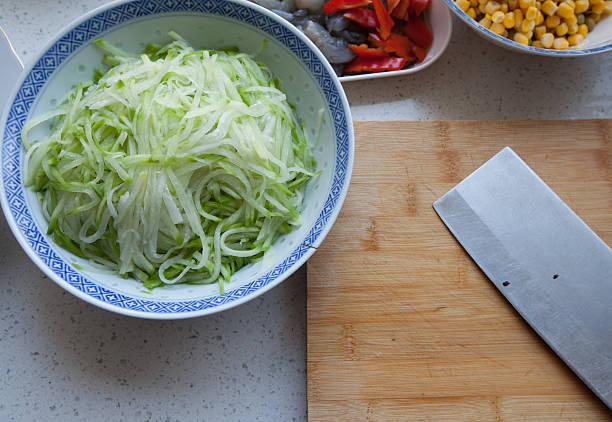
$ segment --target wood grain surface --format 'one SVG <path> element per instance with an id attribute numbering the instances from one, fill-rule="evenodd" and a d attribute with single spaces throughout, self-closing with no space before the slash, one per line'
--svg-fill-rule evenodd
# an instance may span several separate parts
<path id="1" fill-rule="evenodd" d="M 612 244 L 612 121 L 603 120 L 559 122 L 526 121 L 398 122 L 356 122 L 355 164 L 349 193 L 338 219 L 325 241 L 308 263 L 307 328 L 308 413 L 310 421 L 612 421 L 612 414 L 538 337 L 473 262 L 437 216 L 431 204 L 505 146 L 511 146 L 608 245 Z"/>

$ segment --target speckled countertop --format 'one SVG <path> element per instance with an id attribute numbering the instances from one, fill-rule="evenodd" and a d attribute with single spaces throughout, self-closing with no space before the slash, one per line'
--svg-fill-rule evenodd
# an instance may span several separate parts
<path id="1" fill-rule="evenodd" d="M 248 303 L 218 315 L 174 322 L 149 321 L 119 316 L 94 307 L 61 290 L 31 263 L 13 238 L 3 218 L 0 222 L 0 421 L 60 420 L 65 421 L 254 421 L 306 420 L 305 270 L 301 270 L 278 287 Z M 574 59 L 550 59 L 520 55 L 492 46 L 457 21 L 449 48 L 437 63 L 420 73 L 404 77 L 349 83 L 345 85 L 355 120 L 425 119 L 554 119 L 612 117 L 612 54 Z M 108 2 L 104 0 L 3 0 L 0 9 L 0 25 L 5 29 L 24 61 L 28 62 L 55 32 L 83 13 Z"/>

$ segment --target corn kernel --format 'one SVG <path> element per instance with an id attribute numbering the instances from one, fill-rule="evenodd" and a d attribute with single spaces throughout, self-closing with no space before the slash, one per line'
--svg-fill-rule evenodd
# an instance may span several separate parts
<path id="1" fill-rule="evenodd" d="M 577 17 L 577 21 L 578 25 L 581 25 L 585 23 L 585 18 L 584 14 L 579 14 Z"/>
<path id="2" fill-rule="evenodd" d="M 608 0 L 605 4 L 604 9 L 602 12 L 602 16 L 607 16 L 612 14 L 612 1 Z"/>
<path id="3" fill-rule="evenodd" d="M 483 17 L 487 18 L 487 19 L 492 21 L 492 16 L 489 14 L 485 14 L 485 16 Z"/>
<path id="4" fill-rule="evenodd" d="M 492 22 L 501 24 L 503 21 L 505 16 L 503 12 L 501 11 L 495 11 L 497 12 L 493 13 L 492 18 L 491 17 Z"/>
<path id="5" fill-rule="evenodd" d="M 482 18 L 479 22 L 479 24 L 488 29 L 489 29 L 492 23 L 489 19 L 485 18 Z"/>
<path id="6" fill-rule="evenodd" d="M 521 10 L 521 9 L 518 8 L 513 11 L 514 12 L 515 24 L 514 28 L 517 30 L 520 29 L 523 19 L 523 14 Z"/>
<path id="7" fill-rule="evenodd" d="M 500 9 L 501 5 L 496 1 L 490 1 L 486 4 L 485 9 L 485 11 L 486 13 L 491 15 L 495 12 Z"/>
<path id="8" fill-rule="evenodd" d="M 566 18 L 565 17 L 564 21 L 568 26 L 568 27 L 572 25 L 577 24 L 577 16 L 575 15 L 570 16 L 572 17 Z"/>
<path id="9" fill-rule="evenodd" d="M 602 2 L 592 5 L 591 10 L 592 13 L 597 14 L 601 14 L 603 11 L 605 7 L 606 2 Z"/>
<path id="10" fill-rule="evenodd" d="M 560 24 L 561 20 L 561 18 L 560 17 L 555 15 L 556 16 L 547 16 L 545 20 L 545 24 L 547 28 L 554 28 Z"/>
<path id="11" fill-rule="evenodd" d="M 536 26 L 534 30 L 536 40 L 540 40 L 542 36 L 543 35 L 546 33 L 546 27 L 543 25 L 539 26 Z"/>
<path id="12" fill-rule="evenodd" d="M 456 0 L 456 4 L 462 11 L 466 12 L 470 6 L 470 4 L 469 0 Z"/>
<path id="13" fill-rule="evenodd" d="M 528 31 L 530 32 L 524 33 L 522 34 L 525 35 L 530 41 L 532 37 L 533 39 L 533 31 Z"/>
<path id="14" fill-rule="evenodd" d="M 541 25 L 544 21 L 544 17 L 541 11 L 539 9 L 535 20 L 536 24 L 537 25 Z"/>
<path id="15" fill-rule="evenodd" d="M 588 10 L 589 6 L 589 0 L 576 0 L 576 6 L 574 11 L 576 14 L 580 14 Z"/>
<path id="16" fill-rule="evenodd" d="M 597 4 L 605 2 L 605 0 L 590 0 L 590 2 L 591 6 Z"/>
<path id="17" fill-rule="evenodd" d="M 530 6 L 535 5 L 535 0 L 519 0 L 519 5 L 521 9 L 528 9 Z"/>
<path id="18" fill-rule="evenodd" d="M 593 30 L 593 26 L 594 28 L 596 21 L 590 16 L 585 19 L 585 24 L 587 25 L 589 32 Z"/>
<path id="19" fill-rule="evenodd" d="M 541 10 L 542 3 L 540 1 L 536 1 L 535 6 L 538 11 Z"/>
<path id="20" fill-rule="evenodd" d="M 579 44 L 583 42 L 584 38 L 582 35 L 578 34 L 573 34 L 575 35 L 570 35 L 567 39 L 568 42 L 570 46 L 574 46 Z"/>
<path id="21" fill-rule="evenodd" d="M 534 40 L 531 42 L 531 46 L 534 47 L 541 48 L 543 47 L 540 41 L 536 40 Z"/>
<path id="22" fill-rule="evenodd" d="M 508 29 L 513 28 L 515 24 L 514 12 L 508 12 L 505 16 L 503 22 L 504 27 Z"/>
<path id="23" fill-rule="evenodd" d="M 531 31 L 535 28 L 535 21 L 533 20 L 524 19 L 521 25 L 521 32 L 525 33 Z"/>
<path id="24" fill-rule="evenodd" d="M 515 10 L 518 6 L 518 0 L 508 0 L 508 4 L 509 10 Z"/>
<path id="25" fill-rule="evenodd" d="M 578 25 L 576 24 L 572 24 L 574 25 L 568 25 L 568 29 L 567 34 L 569 35 L 573 35 L 577 33 L 578 31 Z"/>
<path id="26" fill-rule="evenodd" d="M 523 34 L 519 32 L 518 32 L 514 34 L 514 41 L 520 44 L 527 45 L 528 45 L 529 41 L 529 39 Z"/>
<path id="27" fill-rule="evenodd" d="M 470 7 L 466 12 L 468 16 L 473 19 L 476 19 L 477 14 L 475 9 L 472 7 Z"/>
<path id="28" fill-rule="evenodd" d="M 541 11 L 545 14 L 551 16 L 555 14 L 557 10 L 557 7 L 555 3 L 551 0 L 546 0 L 542 5 Z"/>
<path id="29" fill-rule="evenodd" d="M 485 12 L 485 5 L 483 4 L 479 4 L 478 9 L 478 11 L 481 13 L 479 14 L 484 14 Z"/>
<path id="30" fill-rule="evenodd" d="M 554 40 L 554 36 L 553 34 L 548 32 L 548 33 L 543 34 L 540 39 L 541 44 L 542 42 L 543 47 L 548 48 L 552 47 Z"/>
<path id="31" fill-rule="evenodd" d="M 559 16 L 563 18 L 567 18 L 573 15 L 574 14 L 574 10 L 568 2 L 562 2 L 558 7 L 556 13 Z"/>
<path id="32" fill-rule="evenodd" d="M 568 25 L 563 22 L 555 28 L 555 33 L 556 31 L 557 36 L 563 36 L 567 34 L 568 30 Z"/>
<path id="33" fill-rule="evenodd" d="M 601 14 L 597 13 L 593 13 L 592 16 L 593 18 L 596 23 L 600 21 L 602 16 Z"/>
<path id="34" fill-rule="evenodd" d="M 505 30 L 505 28 L 501 23 L 493 22 L 490 27 L 489 29 L 493 32 L 498 35 L 502 35 Z"/>
<path id="35" fill-rule="evenodd" d="M 576 32 L 584 37 L 586 37 L 589 31 L 588 26 L 585 24 L 581 24 L 578 28 L 578 32 Z"/>
<path id="36" fill-rule="evenodd" d="M 502 3 L 501 6 L 500 10 L 504 13 L 507 13 L 509 9 L 508 8 L 508 4 L 506 3 Z"/>
<path id="37" fill-rule="evenodd" d="M 575 9 L 575 2 L 572 0 L 563 0 L 563 2 L 568 4 L 572 9 Z"/>
<path id="38" fill-rule="evenodd" d="M 474 8 L 478 6 L 478 0 L 470 0 L 470 6 Z"/>
<path id="39" fill-rule="evenodd" d="M 568 40 L 564 38 L 555 38 L 553 44 L 553 48 L 558 50 L 562 50 L 566 49 L 569 45 Z"/>
<path id="40" fill-rule="evenodd" d="M 532 7 L 529 7 L 525 13 L 525 18 L 528 20 L 535 20 L 538 11 L 535 7 L 531 6 Z"/>
<path id="41" fill-rule="evenodd" d="M 517 8 L 513 10 L 513 12 L 515 16 L 515 20 L 520 20 L 518 21 L 522 22 L 524 15 L 521 9 L 519 8 Z"/>

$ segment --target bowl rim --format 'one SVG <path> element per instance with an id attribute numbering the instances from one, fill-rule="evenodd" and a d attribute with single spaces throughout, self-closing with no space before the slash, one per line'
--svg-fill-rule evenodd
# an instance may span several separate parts
<path id="1" fill-rule="evenodd" d="M 480 34 L 493 39 L 495 41 L 501 43 L 510 48 L 524 52 L 528 52 L 536 55 L 554 57 L 571 57 L 584 56 L 603 53 L 612 50 L 612 41 L 608 44 L 597 47 L 581 49 L 574 49 L 558 50 L 541 48 L 520 44 L 508 38 L 496 34 L 481 25 L 469 16 L 455 4 L 454 0 L 444 0 L 447 6 L 464 22 Z"/>
<path id="2" fill-rule="evenodd" d="M 280 274 L 272 280 L 237 298 L 228 300 L 222 304 L 191 311 L 157 312 L 129 309 L 113 304 L 90 295 L 72 285 L 57 274 L 37 255 L 22 233 L 10 208 L 5 187 L 4 167 L 0 182 L 0 205 L 13 235 L 32 262 L 46 275 L 62 288 L 79 298 L 100 308 L 119 314 L 146 319 L 165 320 L 184 319 L 214 314 L 234 307 L 247 302 L 266 292 L 284 281 L 306 262 L 325 238 L 335 222 L 346 197 L 351 180 L 354 158 L 354 131 L 350 107 L 342 86 L 332 67 L 312 41 L 291 24 L 274 13 L 256 4 L 246 0 L 196 0 L 195 3 L 218 2 L 234 3 L 251 9 L 269 18 L 286 29 L 307 45 L 309 49 L 328 73 L 342 105 L 341 109 L 344 114 L 346 126 L 347 159 L 341 189 L 336 196 L 332 211 L 327 217 L 321 230 L 312 244 L 304 248 L 304 252 Z M 7 129 L 8 118 L 18 93 L 27 78 L 46 53 L 64 37 L 83 23 L 104 12 L 122 5 L 143 0 L 116 0 L 95 8 L 81 15 L 63 27 L 29 60 L 12 88 L 0 117 L 0 162 L 4 162 L 4 134 Z M 198 298 L 166 300 L 146 299 L 158 302 L 194 302 Z M 261 275 L 257 278 L 243 283 L 225 292 L 225 296 L 257 280 Z M 316 217 L 311 230 L 305 233 L 306 238 L 314 229 L 316 223 L 325 210 L 322 210 Z M 335 141 L 336 146 L 338 142 L 337 127 L 332 120 Z M 80 273 L 82 277 L 97 283 L 94 278 Z M 22 188 L 25 190 L 21 178 L 21 169 L 20 164 L 18 172 Z M 279 266 L 275 265 L 266 271 L 270 273 Z M 76 50 L 69 53 L 66 59 L 79 50 L 80 46 Z M 334 168 L 337 167 L 337 153 L 334 159 Z M 328 190 L 323 206 L 331 194 Z M 287 256 L 300 248 L 290 250 Z M 59 257 L 69 267 L 73 266 Z M 152 0 L 158 4 L 164 0 Z M 117 295 L 126 295 L 123 293 L 111 292 Z M 19 148 L 23 149 L 19 137 Z M 191 13 L 202 13 L 195 11 L 185 11 Z M 219 297 L 224 295 L 216 294 L 212 297 Z M 129 20 L 140 18 L 135 16 Z M 131 297 L 135 300 L 145 300 Z M 325 98 L 328 105 L 329 100 Z"/>
<path id="3" fill-rule="evenodd" d="M 341 82 L 349 82 L 373 79 L 377 79 L 412 74 L 418 72 L 427 68 L 437 61 L 441 57 L 448 47 L 453 31 L 453 23 L 450 11 L 445 7 L 441 7 L 445 26 L 449 28 L 448 32 L 444 38 L 439 52 L 426 61 L 414 65 L 406 69 L 385 72 L 371 73 L 365 73 L 338 77 Z M 435 38 L 435 31 L 432 26 L 431 30 Z M 431 8 L 431 3 L 426 10 L 427 13 Z M 431 0 L 433 2 L 443 1 L 441 0 Z"/>

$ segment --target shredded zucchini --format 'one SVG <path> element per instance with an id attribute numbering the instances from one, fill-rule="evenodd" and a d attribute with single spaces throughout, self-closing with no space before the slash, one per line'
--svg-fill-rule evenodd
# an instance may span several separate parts
<path id="1" fill-rule="evenodd" d="M 149 45 L 141 56 L 131 55 L 99 39 L 96 44 L 107 52 L 105 62 L 113 67 L 107 73 L 95 71 L 94 82 L 79 83 L 51 113 L 32 120 L 23 127 L 22 140 L 26 148 L 25 184 L 38 193 L 50 234 L 55 242 L 76 255 L 107 267 L 123 276 L 139 279 L 149 289 L 175 283 L 219 283 L 220 291 L 233 273 L 262 256 L 278 236 L 299 225 L 305 182 L 315 174 L 316 163 L 309 150 L 303 127 L 273 74 L 250 56 L 231 48 L 222 50 L 195 50 L 176 33 L 170 32 L 172 42 L 164 46 Z M 51 119 L 54 125 L 45 138 L 29 144 L 28 135 L 32 128 Z"/>

